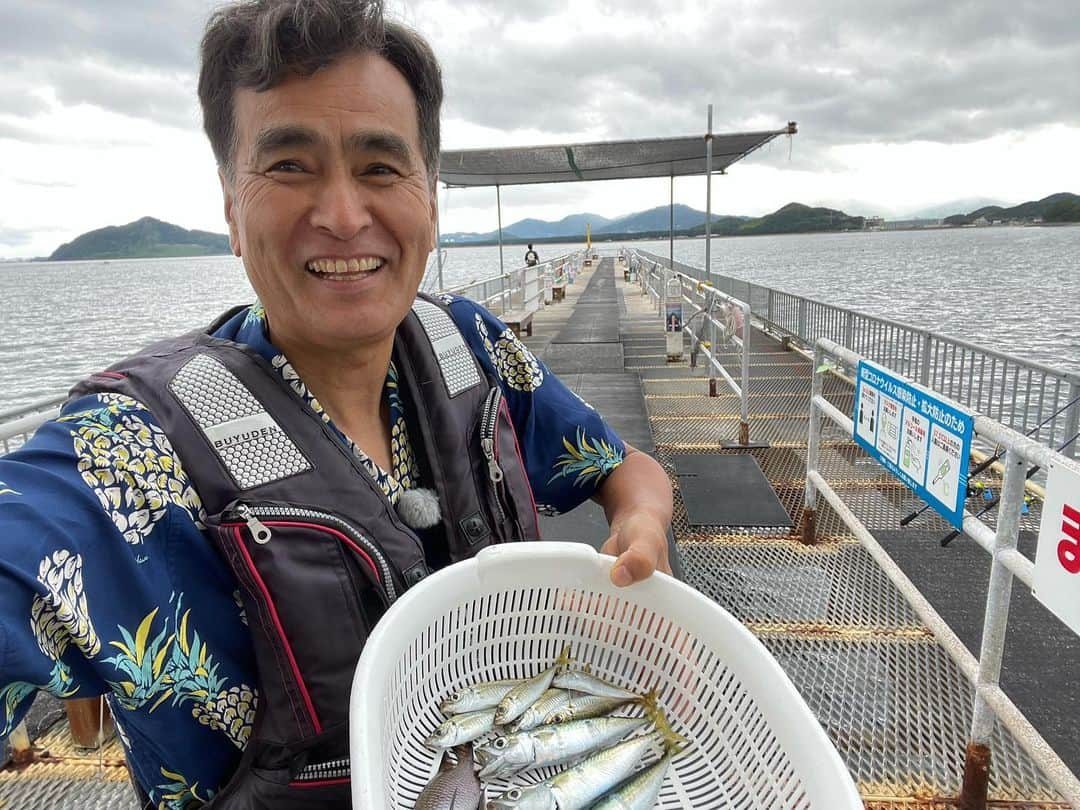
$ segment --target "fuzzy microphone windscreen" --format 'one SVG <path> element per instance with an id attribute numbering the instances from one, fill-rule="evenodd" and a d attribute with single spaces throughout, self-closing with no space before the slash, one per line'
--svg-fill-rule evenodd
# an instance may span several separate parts
<path id="1" fill-rule="evenodd" d="M 403 522 L 411 528 L 416 529 L 426 529 L 434 526 L 440 521 L 441 513 L 437 494 L 433 490 L 420 488 L 407 489 L 400 495 L 396 504 L 396 509 Z"/>

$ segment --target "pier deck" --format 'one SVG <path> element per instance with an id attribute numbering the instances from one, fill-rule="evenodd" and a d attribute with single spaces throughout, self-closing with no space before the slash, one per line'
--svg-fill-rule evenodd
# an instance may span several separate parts
<path id="1" fill-rule="evenodd" d="M 720 384 L 721 396 L 709 397 L 706 368 L 667 360 L 661 318 L 637 285 L 624 283 L 612 259 L 603 259 L 598 269 L 580 275 L 564 301 L 535 315 L 529 347 L 576 392 L 596 406 L 628 442 L 653 454 L 669 473 L 676 493 L 673 551 L 681 578 L 714 599 L 750 627 L 778 659 L 835 742 L 869 808 L 952 808 L 959 793 L 973 703 L 973 688 L 888 579 L 828 505 L 819 502 L 817 546 L 807 547 L 797 540 L 804 488 L 812 363 L 756 328 L 751 337 L 750 440 L 770 443 L 765 449 L 721 449 L 738 438 L 739 400 Z M 989 561 L 972 542 L 961 537 L 944 549 L 938 541 L 951 528 L 929 510 L 903 530 L 898 521 L 920 503 L 834 426 L 824 433 L 820 467 L 824 475 L 972 651 L 978 653 Z M 1080 767 L 1080 741 L 1076 732 L 1080 701 L 1071 685 L 1080 669 L 1080 643 L 1020 586 L 1013 602 L 1002 686 L 1074 772 Z M 675 469 L 674 457 L 692 453 L 706 458 L 743 453 L 753 455 L 791 518 L 792 529 L 740 529 L 690 525 Z M 992 739 L 991 807 L 1032 808 L 1067 807 L 1010 733 L 999 724 Z M 545 536 L 603 542 L 607 531 L 598 507 L 588 506 L 542 523 Z M 824 396 L 847 414 L 853 410 L 853 387 L 845 379 L 827 378 Z M 1024 522 L 1020 548 L 1030 555 L 1039 514 L 1034 509 Z M 738 367 L 734 345 L 728 358 Z"/>
<path id="2" fill-rule="evenodd" d="M 819 544 L 808 548 L 797 540 L 805 474 L 811 363 L 756 328 L 752 333 L 751 440 L 770 443 L 761 449 L 723 449 L 720 444 L 737 440 L 740 402 L 730 393 L 709 397 L 706 370 L 666 360 L 662 323 L 649 299 L 619 277 L 610 258 L 566 288 L 565 300 L 534 314 L 532 335 L 524 341 L 568 386 L 600 410 L 625 440 L 657 458 L 671 477 L 677 500 L 670 553 L 675 574 L 722 605 L 751 629 L 776 656 L 835 742 L 870 810 L 956 808 L 974 696 L 969 683 L 857 540 L 828 506 L 819 503 Z M 971 650 L 978 651 L 989 563 L 984 553 L 962 537 L 945 549 L 937 542 L 950 528 L 929 511 L 902 531 L 898 519 L 918 505 L 908 491 L 868 458 L 835 427 L 828 427 L 822 449 L 821 471 Z M 1080 690 L 1075 690 L 1075 673 L 1080 671 L 1080 643 L 1026 593 L 1014 597 L 1002 686 L 1074 772 L 1080 768 Z M 26 770 L 0 769 L 0 810 L 137 807 L 116 739 L 97 753 L 74 749 L 64 723 L 59 723 L 37 740 L 38 749 L 49 753 Z M 743 529 L 691 525 L 680 492 L 674 457 L 693 454 L 704 460 L 747 453 L 755 458 L 792 521 L 792 529 Z M 990 808 L 1067 808 L 1011 734 L 998 724 L 992 742 Z M 545 538 L 585 540 L 599 546 L 607 536 L 602 510 L 591 502 L 567 515 L 540 519 Z M 853 389 L 838 377 L 826 380 L 825 396 L 844 412 L 852 411 Z M 1020 546 L 1030 556 L 1037 511 L 1025 520 Z"/>

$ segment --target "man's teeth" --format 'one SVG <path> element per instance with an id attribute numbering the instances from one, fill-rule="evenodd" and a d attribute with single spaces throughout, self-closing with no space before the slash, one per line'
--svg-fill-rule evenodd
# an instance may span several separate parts
<path id="1" fill-rule="evenodd" d="M 376 270 L 383 264 L 383 259 L 371 257 L 370 258 L 332 259 L 318 259 L 309 261 L 306 268 L 311 271 L 323 274 L 340 274 L 370 272 Z"/>

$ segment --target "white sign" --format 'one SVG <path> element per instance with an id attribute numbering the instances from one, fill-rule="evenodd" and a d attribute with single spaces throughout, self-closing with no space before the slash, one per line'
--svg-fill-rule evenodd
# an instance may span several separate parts
<path id="1" fill-rule="evenodd" d="M 1060 464 L 1051 463 L 1048 467 L 1047 483 L 1034 570 L 1033 595 L 1075 632 L 1080 634 L 1080 472 Z"/>
<path id="2" fill-rule="evenodd" d="M 897 400 L 885 395 L 881 395 L 878 432 L 876 444 L 878 451 L 896 465 L 898 460 L 902 406 Z"/>
<path id="3" fill-rule="evenodd" d="M 928 445 L 929 429 L 929 420 L 916 412 L 905 408 L 901 445 L 902 449 L 899 467 L 913 479 L 918 480 L 924 475 Z"/>

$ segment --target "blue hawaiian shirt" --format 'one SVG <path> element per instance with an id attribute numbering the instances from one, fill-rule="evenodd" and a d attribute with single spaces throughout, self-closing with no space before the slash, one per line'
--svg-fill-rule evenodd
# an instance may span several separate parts
<path id="1" fill-rule="evenodd" d="M 107 695 L 133 774 L 159 808 L 192 808 L 210 800 L 232 775 L 250 734 L 259 695 L 254 655 L 236 581 L 201 531 L 202 505 L 161 427 L 140 403 L 118 394 L 97 394 L 67 403 L 61 416 L 43 426 L 23 448 L 0 459 L 0 737 L 9 733 L 24 715 L 38 689 L 62 698 Z M 501 383 L 539 508 L 548 513 L 566 512 L 588 499 L 623 458 L 626 447 L 594 409 L 563 385 L 503 323 L 472 301 L 444 295 L 452 316 L 480 363 Z M 392 365 L 384 389 L 391 416 L 392 469 L 382 470 L 350 441 L 349 445 L 391 501 L 417 483 L 417 468 Z M 256 303 L 222 324 L 216 336 L 248 345 L 260 353 L 327 423 L 333 424 L 284 356 L 269 341 L 263 309 Z"/>

